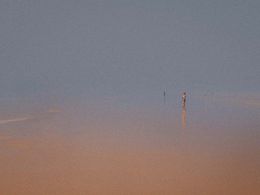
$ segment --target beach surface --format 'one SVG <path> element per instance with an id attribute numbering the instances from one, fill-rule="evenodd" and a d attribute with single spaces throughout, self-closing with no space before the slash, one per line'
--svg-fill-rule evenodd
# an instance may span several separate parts
<path id="1" fill-rule="evenodd" d="M 204 195 L 224 194 L 231 195 L 260 194 L 260 169 L 259 140 L 260 136 L 259 109 L 255 101 L 244 104 L 242 100 L 231 104 L 225 97 L 223 101 L 217 102 L 212 98 L 198 100 L 196 106 L 188 104 L 185 110 L 168 102 L 151 106 L 135 106 L 124 104 L 117 104 L 107 101 L 97 104 L 72 103 L 51 107 L 11 107 L 5 106 L 1 113 L 0 128 L 0 188 L 1 194 L 6 195 L 65 194 L 112 194 L 155 194 Z"/>

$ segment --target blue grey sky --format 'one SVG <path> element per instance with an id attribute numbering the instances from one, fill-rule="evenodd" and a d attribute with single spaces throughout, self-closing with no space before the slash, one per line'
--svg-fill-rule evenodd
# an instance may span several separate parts
<path id="1" fill-rule="evenodd" d="M 157 0 L 23 0 L 0 0 L 0 85 L 1 91 L 0 98 L 42 96 L 46 95 L 71 96 L 89 95 L 94 97 L 99 96 L 134 96 L 138 94 L 146 94 L 160 93 L 165 89 L 174 91 L 191 90 L 213 91 L 218 90 L 260 92 L 260 1 L 256 0 Z"/>

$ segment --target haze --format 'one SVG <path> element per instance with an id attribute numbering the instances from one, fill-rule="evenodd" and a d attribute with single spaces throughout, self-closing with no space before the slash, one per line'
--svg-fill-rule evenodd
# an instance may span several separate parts
<path id="1" fill-rule="evenodd" d="M 158 195 L 162 194 L 191 195 L 233 195 L 260 194 L 260 65 L 260 1 L 256 0 L 198 0 L 194 1 L 176 0 L 41 0 L 0 0 L 0 181 L 0 195 L 69 195 L 73 194 L 108 195 L 127 194 Z"/>
<path id="2" fill-rule="evenodd" d="M 93 98 L 116 97 L 144 97 L 148 100 L 165 89 L 172 93 L 179 93 L 183 90 L 221 91 L 244 92 L 259 92 L 260 74 L 259 62 L 260 40 L 259 10 L 260 4 L 258 0 L 240 1 L 205 1 L 201 0 L 195 1 L 132 1 L 122 0 L 65 1 L 55 0 L 38 1 L 0 0 L 0 25 L 1 29 L 0 40 L 1 45 L 0 49 L 0 86 L 2 99 L 37 97 L 49 98 L 54 96 L 59 98 L 86 96 Z"/>

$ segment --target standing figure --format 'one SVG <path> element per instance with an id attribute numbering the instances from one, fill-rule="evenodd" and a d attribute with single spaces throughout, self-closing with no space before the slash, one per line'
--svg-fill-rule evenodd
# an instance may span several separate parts
<path id="1" fill-rule="evenodd" d="M 182 96 L 182 107 L 184 107 L 185 109 L 186 105 L 186 92 L 184 92 Z"/>

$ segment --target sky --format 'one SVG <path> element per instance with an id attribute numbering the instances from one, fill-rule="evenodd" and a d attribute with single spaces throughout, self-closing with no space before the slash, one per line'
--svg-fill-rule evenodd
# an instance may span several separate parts
<path id="1" fill-rule="evenodd" d="M 178 93 L 184 90 L 248 92 L 260 92 L 260 1 L 256 0 L 195 0 L 164 0 L 158 1 L 152 0 L 8 0 L 0 0 L 0 99 L 36 97 L 68 97 L 87 96 L 96 98 L 105 97 L 132 97 L 140 95 L 152 97 L 151 95 L 161 93 L 165 90 L 174 93 Z"/>

